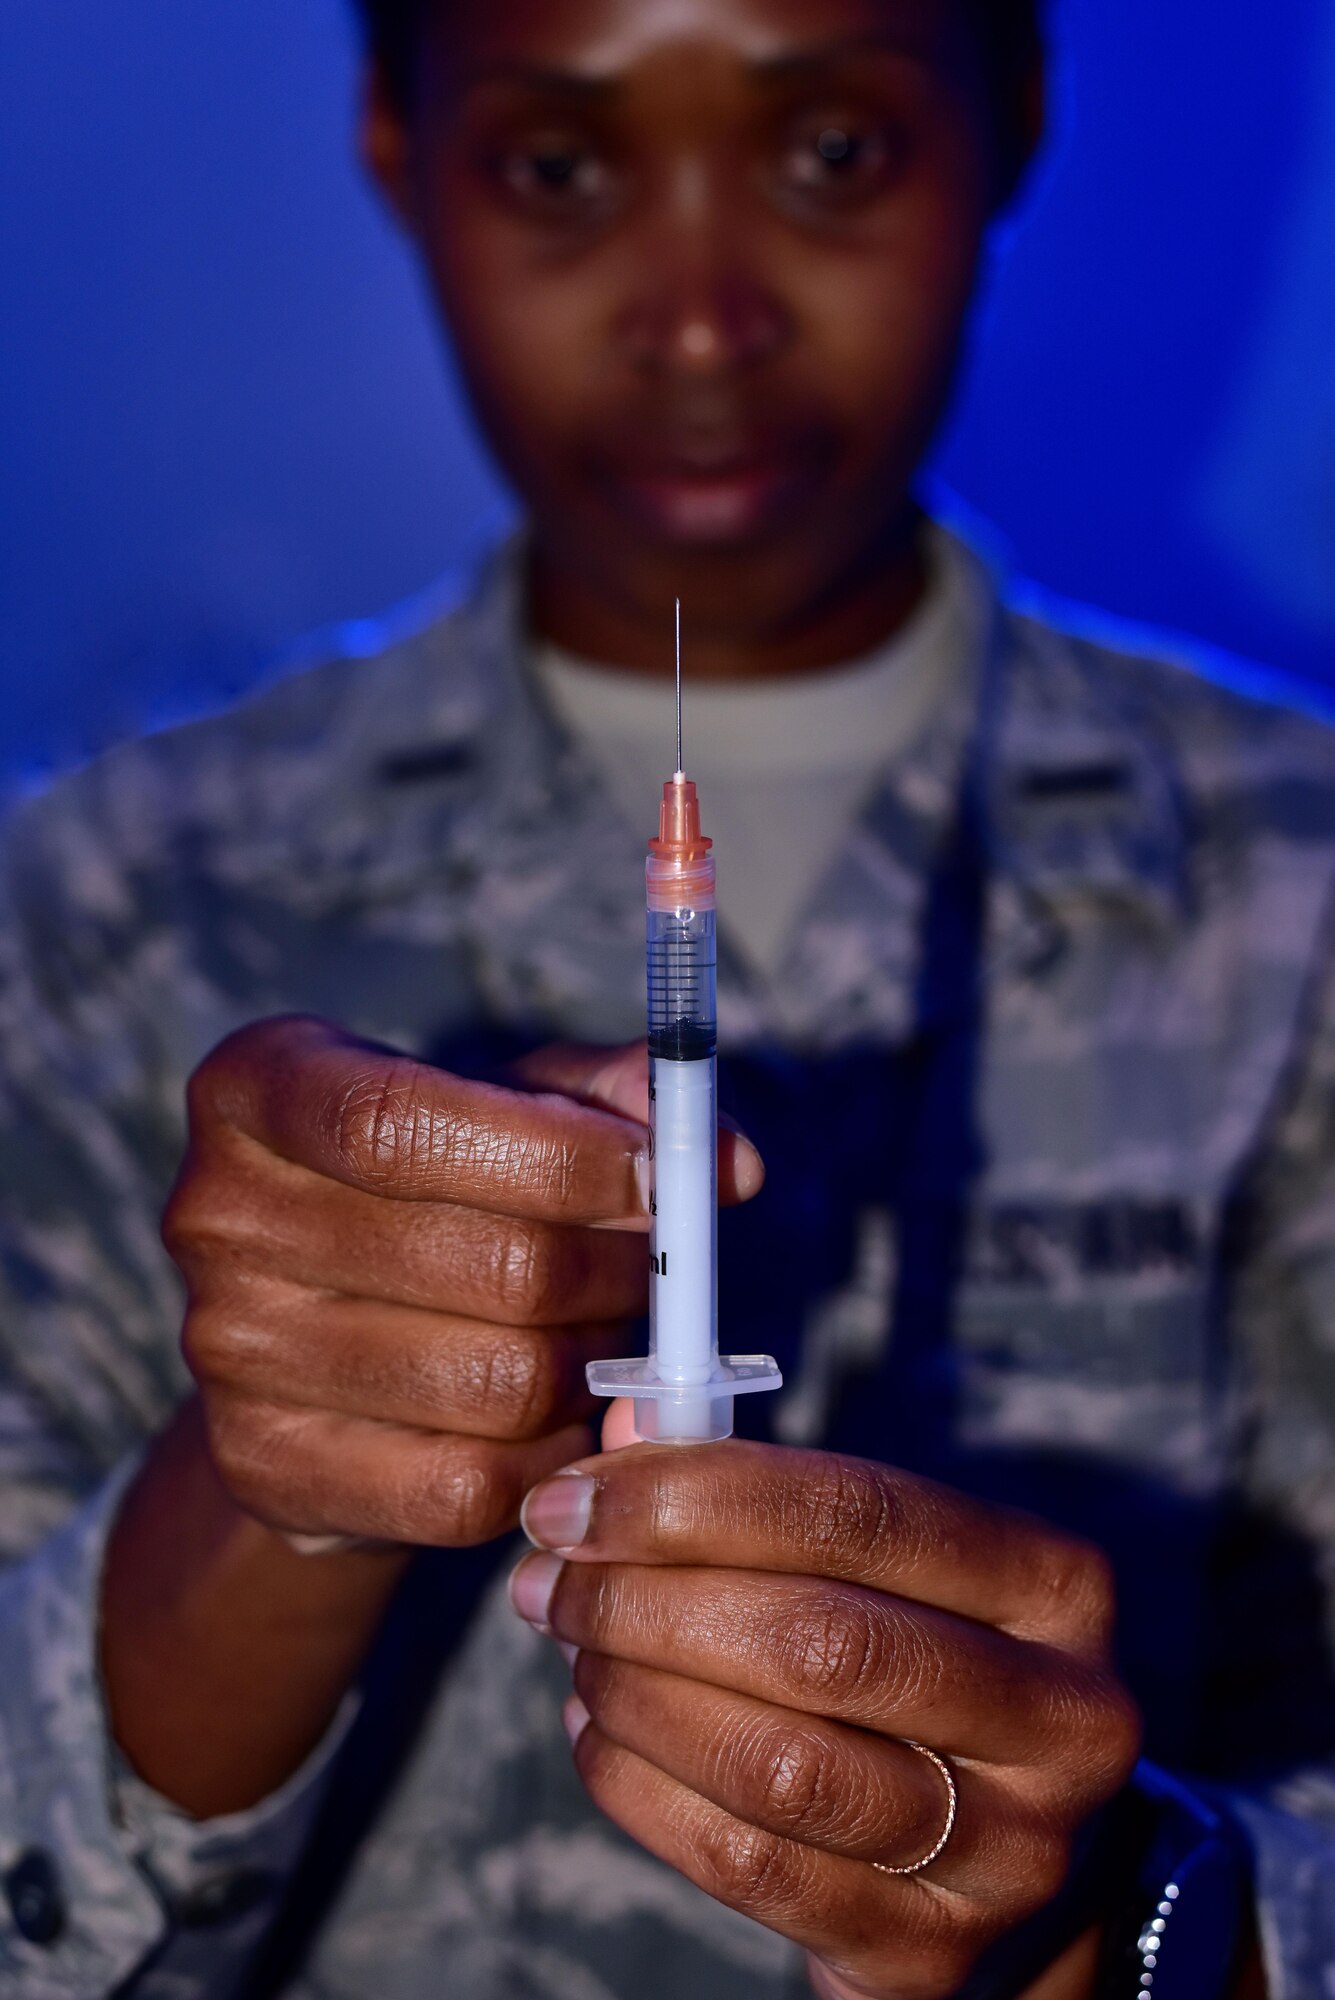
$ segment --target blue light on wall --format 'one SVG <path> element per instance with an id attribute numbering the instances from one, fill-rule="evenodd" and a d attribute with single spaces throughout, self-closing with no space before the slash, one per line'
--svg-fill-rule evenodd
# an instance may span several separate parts
<path id="1" fill-rule="evenodd" d="M 84 754 L 115 733 L 225 697 L 298 633 L 370 612 L 465 562 L 506 516 L 504 493 L 476 450 L 406 258 L 358 178 L 350 148 L 355 59 L 343 0 L 98 0 L 0 10 L 0 778 Z M 939 453 L 939 471 L 972 507 L 994 519 L 1025 571 L 1062 593 L 1187 631 L 1299 674 L 1335 680 L 1335 18 L 1322 0 L 1194 0 L 1057 0 L 1055 148 L 997 265 L 959 413 Z"/>

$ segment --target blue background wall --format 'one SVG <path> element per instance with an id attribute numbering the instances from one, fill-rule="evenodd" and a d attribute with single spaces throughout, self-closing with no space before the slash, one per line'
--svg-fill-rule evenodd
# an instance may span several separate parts
<path id="1" fill-rule="evenodd" d="M 369 613 L 462 563 L 505 517 L 505 499 L 472 441 L 406 259 L 358 179 L 350 154 L 355 58 L 342 0 L 14 0 L 0 11 L 0 783 L 83 754 L 116 733 L 214 701 L 243 686 L 277 647 L 315 625 Z M 1057 145 L 1001 255 L 980 328 L 977 357 L 939 468 L 970 506 L 992 517 L 1027 572 L 1059 592 L 1182 629 L 1299 674 L 1335 681 L 1335 7 L 1313 0 L 1057 0 Z"/>

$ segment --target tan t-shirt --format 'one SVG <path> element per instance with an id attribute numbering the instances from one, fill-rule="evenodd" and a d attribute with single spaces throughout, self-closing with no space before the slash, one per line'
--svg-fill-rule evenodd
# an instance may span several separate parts
<path id="1" fill-rule="evenodd" d="M 947 540 L 932 540 L 927 590 L 913 616 L 892 640 L 861 661 L 796 677 L 723 685 L 689 682 L 684 697 L 684 751 L 687 773 L 698 785 L 705 831 L 714 839 L 720 879 L 719 924 L 762 974 L 775 970 L 789 934 L 863 805 L 891 765 L 912 751 L 970 654 L 977 613 L 963 566 Z M 649 839 L 656 827 L 660 792 L 676 761 L 673 686 L 665 679 L 584 662 L 546 644 L 534 654 L 538 681 L 557 718 L 592 758 L 627 821 Z"/>

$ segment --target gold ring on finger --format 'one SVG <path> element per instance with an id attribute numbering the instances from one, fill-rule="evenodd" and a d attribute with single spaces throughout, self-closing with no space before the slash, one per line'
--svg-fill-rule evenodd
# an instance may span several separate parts
<path id="1" fill-rule="evenodd" d="M 955 1825 L 958 1806 L 958 1790 L 954 1774 L 946 1760 L 936 1752 L 922 1744 L 905 1738 L 905 1747 L 917 1752 L 932 1763 L 941 1774 L 947 1789 L 947 1804 L 945 1822 L 939 1837 L 928 1852 L 913 1864 L 898 1866 L 877 1862 L 870 1864 L 879 1871 L 894 1876 L 911 1876 L 920 1873 L 940 1857 L 951 1837 Z"/>

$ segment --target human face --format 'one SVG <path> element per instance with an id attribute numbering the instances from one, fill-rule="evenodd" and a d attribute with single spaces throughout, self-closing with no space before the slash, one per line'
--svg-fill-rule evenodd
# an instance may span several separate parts
<path id="1" fill-rule="evenodd" d="M 685 600 L 697 672 L 771 672 L 820 664 L 874 644 L 905 610 L 913 589 L 911 480 L 947 399 L 998 177 L 988 94 L 961 0 L 442 0 L 427 9 L 417 88 L 406 114 L 373 95 L 367 151 L 415 232 L 485 433 L 525 502 L 534 529 L 536 617 L 555 638 L 592 655 L 645 666 L 662 664 L 674 594 Z"/>

